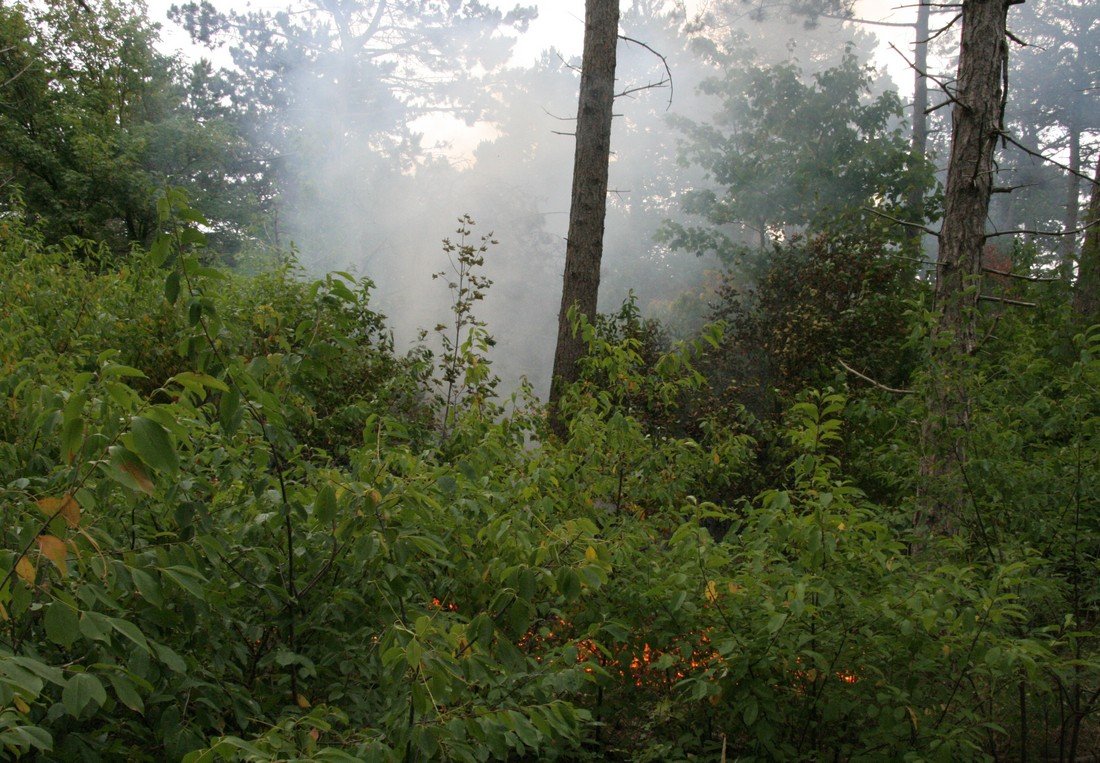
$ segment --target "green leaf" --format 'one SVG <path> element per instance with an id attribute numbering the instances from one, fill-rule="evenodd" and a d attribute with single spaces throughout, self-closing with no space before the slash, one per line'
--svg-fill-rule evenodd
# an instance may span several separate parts
<path id="1" fill-rule="evenodd" d="M 68 712 L 75 717 L 79 717 L 86 708 L 94 703 L 96 708 L 102 706 L 107 698 L 106 692 L 101 682 L 94 676 L 87 673 L 78 673 L 67 681 L 62 693 L 62 702 Z"/>
<path id="2" fill-rule="evenodd" d="M 580 579 L 576 571 L 570 567 L 565 567 L 558 570 L 556 576 L 557 586 L 560 593 L 568 600 L 575 599 L 581 593 L 581 586 Z"/>
<path id="3" fill-rule="evenodd" d="M 330 485 L 325 485 L 318 493 L 314 503 L 313 514 L 317 521 L 325 525 L 330 525 L 335 518 L 337 510 L 337 502 L 334 488 Z"/>
<path id="4" fill-rule="evenodd" d="M 467 640 L 471 643 L 476 642 L 484 649 L 489 649 L 492 644 L 492 640 L 494 629 L 494 624 L 492 618 L 483 612 L 477 616 L 471 621 L 467 627 Z"/>
<path id="5" fill-rule="evenodd" d="M 100 613 L 93 611 L 85 611 L 80 619 L 79 627 L 80 633 L 90 640 L 95 641 L 107 641 L 109 638 L 110 627 L 109 619 Z"/>
<path id="6" fill-rule="evenodd" d="M 77 417 L 64 421 L 61 434 L 61 440 L 62 458 L 65 463 L 72 463 L 83 442 L 84 423 L 81 418 Z"/>
<path id="7" fill-rule="evenodd" d="M 188 390 L 197 394 L 203 394 L 206 389 L 212 389 L 223 392 L 228 392 L 229 388 L 226 383 L 208 374 L 196 372 L 189 371 L 174 375 L 171 380 L 179 384 Z"/>
<path id="8" fill-rule="evenodd" d="M 154 469 L 175 474 L 179 467 L 179 460 L 167 431 L 158 423 L 146 417 L 140 416 L 134 418 L 132 424 L 132 445 L 138 456 L 147 464 Z"/>
<path id="9" fill-rule="evenodd" d="M 240 413 L 240 406 L 241 400 L 240 395 L 234 387 L 221 395 L 218 411 L 219 417 L 219 422 L 224 432 L 228 435 L 232 435 L 240 425 L 241 418 Z"/>
<path id="10" fill-rule="evenodd" d="M 161 572 L 186 591 L 199 600 L 205 600 L 205 593 L 202 587 L 207 581 L 201 574 L 192 568 L 180 566 L 174 566 L 160 569 Z"/>
<path id="11" fill-rule="evenodd" d="M 59 601 L 53 601 L 46 610 L 44 621 L 46 635 L 49 640 L 65 648 L 70 647 L 80 635 L 80 623 L 77 611 L 71 606 Z"/>
<path id="12" fill-rule="evenodd" d="M 108 677 L 120 702 L 125 706 L 134 711 L 140 713 L 144 713 L 144 705 L 142 699 L 133 683 L 126 676 L 112 672 Z"/>
<path id="13" fill-rule="evenodd" d="M 138 627 L 128 621 L 116 618 L 108 618 L 110 624 L 112 628 L 132 642 L 142 650 L 147 653 L 151 653 L 148 642 Z"/>
<path id="14" fill-rule="evenodd" d="M 109 447 L 109 462 L 103 467 L 109 477 L 132 490 L 152 495 L 154 486 L 145 466 L 137 456 L 122 446 L 117 445 Z"/>
<path id="15" fill-rule="evenodd" d="M 405 652 L 406 663 L 412 668 L 416 668 L 419 665 L 423 655 L 423 648 L 419 641 L 413 638 L 407 646 Z"/>
<path id="16" fill-rule="evenodd" d="M 129 366 L 111 363 L 102 367 L 101 374 L 102 379 L 121 378 L 147 378 L 145 373 L 139 369 Z"/>
<path id="17" fill-rule="evenodd" d="M 178 270 L 174 270 L 166 277 L 164 288 L 164 295 L 166 300 L 171 304 L 175 304 L 180 292 L 180 274 Z"/>
<path id="18" fill-rule="evenodd" d="M 180 655 L 170 648 L 164 645 L 154 642 L 153 647 L 158 658 L 171 670 L 177 673 L 183 674 L 187 672 L 187 667 L 186 663 Z"/>
<path id="19" fill-rule="evenodd" d="M 757 700 L 751 696 L 746 703 L 742 715 L 744 722 L 747 726 L 751 726 L 757 719 L 759 712 L 759 706 Z"/>
<path id="20" fill-rule="evenodd" d="M 163 606 L 163 598 L 160 585 L 156 578 L 144 570 L 136 568 L 130 568 L 130 573 L 136 589 L 140 596 L 154 606 L 159 607 Z"/>

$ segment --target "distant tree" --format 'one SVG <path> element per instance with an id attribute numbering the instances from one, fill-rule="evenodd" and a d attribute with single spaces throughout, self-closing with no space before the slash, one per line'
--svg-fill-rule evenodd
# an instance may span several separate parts
<path id="1" fill-rule="evenodd" d="M 204 1 L 174 7 L 172 13 L 201 45 L 228 48 L 234 66 L 211 73 L 208 86 L 226 104 L 247 144 L 288 233 L 299 242 L 323 252 L 327 264 L 361 241 L 364 228 L 384 222 L 370 215 L 382 188 L 428 161 L 414 122 L 421 117 L 454 118 L 473 125 L 495 104 L 485 83 L 509 61 L 514 37 L 499 32 L 507 28 L 522 30 L 535 13 L 532 8 L 516 7 L 505 14 L 477 0 L 432 3 L 426 0 L 311 0 L 296 11 L 228 10 Z M 365 220 L 363 227 L 348 232 L 348 219 Z"/>
<path id="2" fill-rule="evenodd" d="M 73 235 L 103 239 L 119 251 L 150 240 L 156 224 L 154 200 L 167 182 L 188 188 L 198 208 L 210 215 L 219 234 L 237 229 L 246 204 L 232 183 L 227 183 L 236 137 L 230 127 L 212 115 L 198 113 L 185 92 L 183 72 L 176 62 L 156 52 L 156 29 L 147 21 L 142 7 L 123 0 L 103 0 L 81 3 L 60 0 L 39 6 L 0 8 L 0 165 L 6 175 L 7 191 L 16 187 L 29 213 L 43 220 L 50 237 Z"/>
<path id="3" fill-rule="evenodd" d="M 1027 223 L 1039 222 L 1043 228 L 1060 227 L 1068 232 L 1079 228 L 1082 190 L 1088 199 L 1087 167 L 1090 153 L 1100 145 L 1100 100 L 1096 92 L 1097 75 L 1100 70 L 1100 4 L 1087 0 L 1029 0 L 1013 16 L 1012 32 L 1027 45 L 1014 53 L 1011 63 L 1012 98 L 1007 109 L 1007 118 L 1016 138 L 1033 151 L 1050 155 L 1062 154 L 1069 169 L 1058 184 L 1061 193 L 1045 194 L 1053 197 L 1049 203 L 1058 207 L 1061 214 L 1052 221 L 1033 219 L 1044 216 L 1043 211 L 1021 221 Z M 1072 273 L 1080 234 L 1069 234 L 1056 241 L 1062 274 L 1068 278 Z M 1031 157 L 1024 156 L 1012 145 L 1005 152 L 1025 167 Z M 1010 185 L 1026 184 L 1033 179 L 1010 177 Z M 1033 204 L 1043 202 L 1039 194 L 1022 196 Z"/>
<path id="4" fill-rule="evenodd" d="M 922 157 L 914 157 L 900 128 L 894 125 L 902 106 L 895 92 L 871 96 L 872 72 L 849 52 L 838 65 L 806 80 L 801 69 L 792 62 L 757 67 L 731 56 L 726 75 L 704 81 L 702 89 L 721 98 L 721 111 L 708 123 L 676 120 L 686 137 L 682 159 L 700 165 L 716 187 L 688 192 L 683 197 L 683 211 L 702 218 L 706 225 L 669 224 L 663 234 L 673 247 L 703 253 L 711 251 L 725 257 L 737 249 L 739 235 L 752 230 L 760 250 L 766 247 L 770 237 L 781 236 L 785 231 L 813 229 L 841 215 L 862 214 L 861 207 L 870 206 L 904 216 L 903 203 L 913 188 L 928 188 L 932 173 Z"/>
<path id="5" fill-rule="evenodd" d="M 905 305 L 917 294 L 913 265 L 890 255 L 890 241 L 871 232 L 822 234 L 796 240 L 750 258 L 754 285 L 745 288 L 738 273 L 725 276 L 719 288 L 710 318 L 724 321 L 730 326 L 709 368 L 713 381 L 729 388 L 760 417 L 772 416 L 786 407 L 797 393 L 811 386 L 822 386 L 834 381 L 840 359 L 859 371 L 889 385 L 905 386 L 913 361 L 904 345 L 909 326 Z"/>
<path id="6" fill-rule="evenodd" d="M 615 76 L 619 15 L 618 0 L 586 0 L 585 35 L 578 109 L 569 230 L 550 399 L 552 427 L 560 437 L 568 432 L 558 405 L 565 388 L 579 377 L 579 361 L 584 353 L 584 340 L 573 328 L 570 314 L 573 310 L 591 320 L 596 316 L 606 210 L 612 117 L 615 94 Z"/>
<path id="7" fill-rule="evenodd" d="M 1075 286 L 1074 303 L 1075 311 L 1086 325 L 1096 322 L 1100 316 L 1100 158 L 1097 158 L 1089 207 L 1085 220 L 1088 227 L 1079 259 L 1078 278 Z"/>
<path id="8" fill-rule="evenodd" d="M 1100 99 L 1096 98 L 1095 81 L 1100 61 L 1100 11 L 1095 4 L 1076 0 L 1030 0 L 1014 12 L 1011 32 L 1025 44 L 1012 52 L 1009 71 L 1012 96 L 1006 104 L 1005 122 L 1010 136 L 998 150 L 999 185 L 1012 193 L 997 193 L 991 203 L 990 221 L 1000 230 L 1075 230 L 1080 228 L 1080 207 L 1089 196 L 1088 168 L 1100 144 Z M 1063 279 L 1071 279 L 1081 233 L 1055 237 L 1023 234 L 1032 245 L 1036 265 L 1057 266 Z M 1043 157 L 1057 158 L 1056 164 Z"/>

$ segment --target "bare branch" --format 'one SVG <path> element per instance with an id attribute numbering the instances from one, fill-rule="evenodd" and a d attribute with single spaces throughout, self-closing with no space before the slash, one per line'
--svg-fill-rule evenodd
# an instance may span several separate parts
<path id="1" fill-rule="evenodd" d="M 932 236 L 939 237 L 939 232 L 917 223 L 905 221 L 869 207 L 865 206 L 861 208 L 866 211 L 895 223 L 922 231 Z"/>
<path id="2" fill-rule="evenodd" d="M 1031 156 L 1041 159 L 1094 185 L 1097 184 L 1097 180 L 1084 174 L 1041 153 L 1033 150 L 1024 145 L 1007 133 L 1007 131 L 1002 130 L 998 134 L 1005 140 Z"/>
<path id="3" fill-rule="evenodd" d="M 559 53 L 555 51 L 556 56 L 565 67 L 578 73 L 582 72 L 580 67 L 570 63 Z"/>
<path id="4" fill-rule="evenodd" d="M 989 295 L 981 294 L 978 298 L 983 301 L 988 301 L 1024 307 L 1038 307 L 1037 303 L 1000 297 Z"/>
<path id="5" fill-rule="evenodd" d="M 932 106 L 925 110 L 924 114 L 928 115 L 954 102 L 954 99 L 949 97 L 948 99 L 936 105 Z"/>
<path id="6" fill-rule="evenodd" d="M 913 394 L 913 390 L 895 388 L 887 386 L 852 368 L 841 359 L 837 358 L 838 362 L 843 369 L 848 372 L 878 388 L 891 393 L 903 395 Z"/>
<path id="7" fill-rule="evenodd" d="M 21 70 L 16 73 L 11 77 L 0 85 L 0 88 L 5 88 L 14 82 L 26 72 L 30 68 L 31 64 L 29 61 Z"/>
<path id="8" fill-rule="evenodd" d="M 1095 220 L 1085 225 L 1071 230 L 1053 231 L 1048 231 L 1029 229 L 1017 229 L 1002 231 L 997 231 L 985 235 L 986 239 L 1002 236 L 1011 235 L 1031 235 L 1057 237 L 1068 236 L 1075 236 L 1099 224 L 1100 220 Z"/>
<path id="9" fill-rule="evenodd" d="M 961 19 L 962 15 L 961 12 L 955 15 L 949 22 L 935 31 L 924 40 L 919 42 L 923 44 L 928 44 L 944 34 L 948 31 Z"/>
<path id="10" fill-rule="evenodd" d="M 671 108 L 674 92 L 674 87 L 672 73 L 666 57 L 647 44 L 643 42 L 625 35 L 618 35 L 619 39 L 635 44 L 643 48 L 659 58 L 666 72 L 666 78 L 670 92 L 666 110 Z"/>
<path id="11" fill-rule="evenodd" d="M 645 85 L 628 88 L 620 92 L 615 94 L 615 98 L 626 97 L 630 97 L 635 93 L 651 89 L 656 89 L 661 88 L 668 84 L 668 79 L 652 83 L 648 83 Z"/>
<path id="12" fill-rule="evenodd" d="M 1022 280 L 1030 282 L 1061 282 L 1063 279 L 1055 277 L 1050 277 L 1034 276 L 1009 272 L 982 266 L 983 272 L 994 275 Z"/>
<path id="13" fill-rule="evenodd" d="M 542 107 L 543 112 L 552 118 L 559 121 L 576 121 L 578 117 L 565 117 L 556 115 L 550 112 L 544 107 Z"/>
<path id="14" fill-rule="evenodd" d="M 888 46 L 901 57 L 907 64 L 911 68 L 921 76 L 934 82 L 948 98 L 950 102 L 956 102 L 956 98 L 949 88 L 948 84 L 933 75 L 919 69 L 914 62 L 910 61 L 907 56 L 892 43 Z M 935 107 L 937 109 L 943 106 L 942 103 Z"/>

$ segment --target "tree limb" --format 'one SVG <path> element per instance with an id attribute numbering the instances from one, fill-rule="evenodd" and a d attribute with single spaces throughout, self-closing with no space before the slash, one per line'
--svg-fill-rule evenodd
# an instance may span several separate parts
<path id="1" fill-rule="evenodd" d="M 982 301 L 988 301 L 1024 307 L 1038 307 L 1037 303 L 989 295 L 981 294 L 977 298 Z"/>
<path id="2" fill-rule="evenodd" d="M 852 368 L 841 359 L 838 358 L 837 360 L 841 367 L 846 371 L 878 388 L 891 393 L 904 395 L 913 394 L 913 390 L 894 388 L 883 384 Z"/>
<path id="3" fill-rule="evenodd" d="M 647 87 L 662 86 L 666 80 L 670 91 L 666 111 L 671 108 L 674 92 L 674 87 L 671 69 L 665 56 L 655 50 L 650 46 L 643 42 L 625 35 L 617 35 L 621 40 L 635 44 L 643 48 L 659 58 L 663 65 L 666 73 L 666 78 L 662 82 Z"/>
<path id="4" fill-rule="evenodd" d="M 1015 146 L 1026 153 L 1032 156 L 1043 160 L 1094 185 L 1097 184 L 1097 180 L 1053 159 L 1040 152 L 1031 149 L 1024 145 L 1014 138 L 1004 130 L 1000 130 L 999 134 L 1002 139 Z"/>
<path id="5" fill-rule="evenodd" d="M 1095 220 L 1083 226 L 1070 230 L 1054 231 L 1048 231 L 1028 229 L 1016 229 L 1004 231 L 997 231 L 985 235 L 986 239 L 1008 235 L 1017 235 L 1019 234 L 1058 237 L 1067 236 L 1074 236 L 1088 230 L 1096 225 L 1100 224 L 1100 220 Z"/>
<path id="6" fill-rule="evenodd" d="M 940 236 L 939 232 L 917 223 L 905 221 L 869 207 L 865 206 L 861 208 L 866 211 L 895 223 L 922 231 L 937 238 Z"/>

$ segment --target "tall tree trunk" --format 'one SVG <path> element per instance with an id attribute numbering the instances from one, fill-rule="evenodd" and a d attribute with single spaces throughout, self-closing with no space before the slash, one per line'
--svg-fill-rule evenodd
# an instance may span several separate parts
<path id="1" fill-rule="evenodd" d="M 1063 229 L 1067 231 L 1078 229 L 1079 223 L 1080 172 L 1081 168 L 1081 139 L 1080 130 L 1075 126 L 1071 126 L 1068 133 L 1069 145 L 1069 167 L 1071 172 L 1067 173 L 1067 182 L 1065 208 L 1063 219 Z M 1078 238 L 1076 234 L 1064 235 L 1060 242 L 1060 266 L 1061 276 L 1068 281 L 1072 276 L 1074 263 L 1076 256 L 1076 245 Z"/>
<path id="2" fill-rule="evenodd" d="M 952 117 L 953 132 L 936 271 L 935 301 L 936 319 L 932 330 L 931 375 L 929 384 L 928 411 L 922 430 L 920 521 L 933 531 L 949 531 L 954 525 L 951 496 L 962 491 L 958 475 L 966 463 L 962 437 L 967 421 L 968 395 L 964 371 L 966 360 L 976 348 L 982 249 L 986 240 L 985 227 L 993 184 L 993 156 L 1003 117 L 1002 79 L 1007 61 L 1006 23 L 1008 6 L 1020 0 L 964 0 L 956 91 Z"/>
<path id="3" fill-rule="evenodd" d="M 1075 312 L 1087 326 L 1100 321 L 1100 157 L 1098 157 L 1086 221 L 1091 227 L 1086 231 L 1079 261 L 1078 277 L 1076 281 L 1073 306 Z"/>
<path id="4" fill-rule="evenodd" d="M 912 122 L 911 151 L 915 157 L 925 157 L 927 149 L 928 97 L 928 81 L 927 77 L 930 6 L 928 0 L 921 0 L 918 5 L 917 18 L 915 28 L 914 57 L 914 93 Z M 912 218 L 917 222 L 923 224 L 925 216 L 924 197 L 924 188 L 913 188 L 907 200 Z M 908 228 L 909 235 L 918 247 L 923 234 L 918 228 Z"/>
<path id="5" fill-rule="evenodd" d="M 570 216 L 558 333 L 549 403 L 552 429 L 560 436 L 564 436 L 568 430 L 560 414 L 559 405 L 564 389 L 578 378 L 578 363 L 585 351 L 584 339 L 573 332 L 569 316 L 572 307 L 591 320 L 596 313 L 606 209 L 619 13 L 618 0 L 587 0 L 581 82 L 580 87 Z"/>

